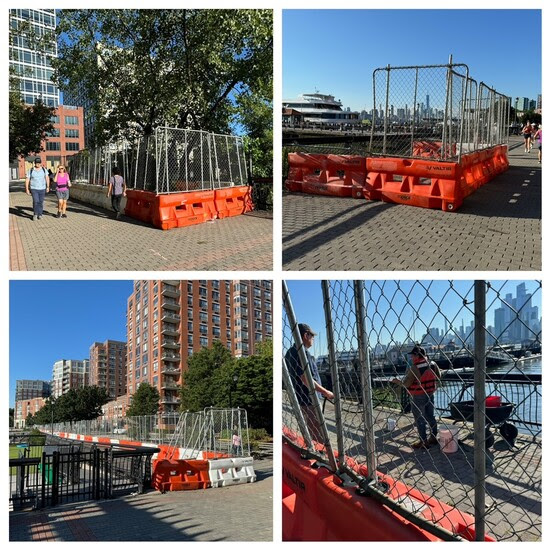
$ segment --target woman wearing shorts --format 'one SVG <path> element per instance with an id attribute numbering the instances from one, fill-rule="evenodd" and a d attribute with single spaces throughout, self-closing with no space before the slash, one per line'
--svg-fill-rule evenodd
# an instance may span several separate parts
<path id="1" fill-rule="evenodd" d="M 57 185 L 56 189 L 56 193 L 58 200 L 58 207 L 57 218 L 65 218 L 67 217 L 66 213 L 67 201 L 69 197 L 69 188 L 71 185 L 69 176 L 65 169 L 64 165 L 60 165 L 57 169 L 54 179 Z"/>
<path id="2" fill-rule="evenodd" d="M 525 148 L 524 152 L 529 152 L 531 148 L 532 144 L 531 143 L 531 138 L 532 128 L 529 122 L 528 120 L 526 124 L 521 131 L 525 141 Z"/>
<path id="3" fill-rule="evenodd" d="M 533 140 L 537 140 L 537 138 L 539 142 L 538 151 L 538 160 L 539 164 L 541 163 L 542 159 L 542 125 L 539 125 L 539 128 L 533 138 Z"/>

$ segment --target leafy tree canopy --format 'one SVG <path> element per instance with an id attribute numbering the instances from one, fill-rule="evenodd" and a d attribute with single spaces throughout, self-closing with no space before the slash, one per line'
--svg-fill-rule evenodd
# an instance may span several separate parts
<path id="1" fill-rule="evenodd" d="M 62 89 L 82 92 L 92 101 L 94 117 L 96 121 L 95 140 L 98 144 L 119 136 L 150 135 L 156 126 L 161 125 L 226 133 L 239 125 L 255 139 L 266 139 L 271 130 L 272 88 L 272 10 L 118 10 L 61 10 L 57 30 L 60 39 L 58 59 L 55 63 L 56 80 Z"/>
<path id="2" fill-rule="evenodd" d="M 130 406 L 126 412 L 126 416 L 132 416 L 153 415 L 158 413 L 160 397 L 158 389 L 145 382 L 139 385 L 139 387 L 132 397 Z"/>

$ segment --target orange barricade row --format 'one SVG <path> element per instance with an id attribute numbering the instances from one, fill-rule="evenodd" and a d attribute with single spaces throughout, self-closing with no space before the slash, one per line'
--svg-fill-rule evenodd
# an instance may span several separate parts
<path id="1" fill-rule="evenodd" d="M 288 157 L 289 165 L 289 175 L 285 183 L 288 190 L 313 194 L 344 197 L 354 197 L 359 198 L 363 196 L 363 190 L 366 180 L 366 163 L 364 157 L 353 155 L 331 155 L 300 153 L 289 153 Z"/>
<path id="2" fill-rule="evenodd" d="M 283 476 L 282 505 L 283 540 L 306 541 L 439 541 L 438 537 L 415 525 L 373 498 L 359 495 L 353 487 L 344 486 L 341 480 L 328 470 L 315 464 L 315 460 L 302 458 L 298 450 L 283 441 Z M 441 527 L 459 535 L 469 541 L 475 540 L 475 533 L 472 527 L 475 523 L 473 517 L 386 476 L 380 477 L 391 488 L 388 496 L 395 500 L 406 498 L 418 503 L 418 513 Z M 350 464 L 361 476 L 366 474 L 357 467 Z M 485 541 L 495 540 L 486 535 Z"/>
<path id="3" fill-rule="evenodd" d="M 153 466 L 152 487 L 161 492 L 204 489 L 210 487 L 209 470 L 209 462 L 206 460 L 173 460 L 164 459 L 155 461 Z"/>
<path id="4" fill-rule="evenodd" d="M 412 153 L 413 157 L 425 157 L 440 160 L 442 157 L 443 142 L 439 141 L 413 141 Z M 456 144 L 452 144 L 452 146 L 447 145 L 447 156 L 456 156 Z"/>
<path id="5" fill-rule="evenodd" d="M 137 190 L 127 190 L 127 200 L 125 214 L 131 217 L 153 225 L 164 230 L 198 224 L 215 219 L 220 219 L 245 213 L 251 211 L 254 207 L 251 197 L 251 186 L 237 186 L 224 189 L 203 191 L 191 191 L 179 193 L 158 195 L 152 192 Z"/>

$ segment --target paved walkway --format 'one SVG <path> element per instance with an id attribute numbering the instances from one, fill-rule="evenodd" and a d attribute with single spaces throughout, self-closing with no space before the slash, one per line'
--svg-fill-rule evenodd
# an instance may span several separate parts
<path id="1" fill-rule="evenodd" d="M 510 168 L 465 199 L 463 206 L 454 213 L 360 199 L 327 197 L 297 193 L 287 194 L 283 197 L 283 269 L 288 270 L 369 270 L 387 271 L 398 270 L 463 270 L 480 271 L 541 270 L 541 167 L 538 163 L 535 148 L 528 154 L 523 152 L 523 138 L 513 137 L 510 143 Z"/>
<path id="2" fill-rule="evenodd" d="M 152 491 L 142 495 L 131 496 L 107 501 L 91 501 L 83 503 L 66 505 L 35 512 L 10 513 L 10 541 L 273 541 L 273 486 L 272 479 L 273 461 L 266 459 L 254 462 L 259 481 L 249 484 L 202 490 L 161 493 Z"/>
<path id="3" fill-rule="evenodd" d="M 163 231 L 128 217 L 116 221 L 110 212 L 94 206 L 69 200 L 67 219 L 58 219 L 54 216 L 57 211 L 55 194 L 49 194 L 45 202 L 45 213 L 43 219 L 32 222 L 32 199 L 24 193 L 24 185 L 20 182 L 10 182 L 10 270 L 49 271 L 134 271 L 212 270 L 221 271 L 272 270 L 273 266 L 271 213 L 259 211 L 193 226 Z"/>

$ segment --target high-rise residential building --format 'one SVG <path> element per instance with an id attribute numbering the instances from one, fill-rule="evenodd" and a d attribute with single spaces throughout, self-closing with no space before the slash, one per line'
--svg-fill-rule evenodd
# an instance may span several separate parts
<path id="1" fill-rule="evenodd" d="M 174 280 L 135 281 L 134 291 L 128 299 L 127 316 L 127 384 L 129 397 L 133 394 L 142 382 L 148 382 L 160 391 L 162 412 L 175 412 L 179 405 L 179 388 L 182 373 L 186 371 L 188 358 L 203 347 L 211 347 L 214 341 L 220 341 L 236 358 L 254 354 L 258 343 L 272 338 L 272 281 Z"/>
<path id="2" fill-rule="evenodd" d="M 37 380 L 16 380 L 16 384 L 15 401 L 31 399 L 38 397 L 45 398 L 49 397 L 51 393 L 51 385 L 49 381 Z"/>
<path id="3" fill-rule="evenodd" d="M 538 94 L 537 99 L 537 103 L 536 107 L 538 111 L 542 111 L 542 94 Z"/>
<path id="4" fill-rule="evenodd" d="M 36 99 L 41 99 L 46 105 L 55 107 L 59 106 L 59 89 L 51 80 L 53 73 L 52 60 L 57 57 L 57 44 L 55 36 L 56 24 L 56 18 L 55 9 L 10 9 L 11 40 L 9 57 L 11 69 L 18 78 L 20 91 L 24 102 L 28 104 L 34 104 Z M 42 50 L 38 51 L 25 34 L 31 33 L 19 33 L 15 30 L 22 25 L 28 25 L 30 31 L 36 36 L 37 40 L 46 37 L 52 37 L 45 44 L 41 41 Z"/>
<path id="5" fill-rule="evenodd" d="M 72 389 L 77 389 L 81 387 L 89 385 L 89 359 L 79 360 L 69 360 L 63 359 L 55 362 L 53 366 L 52 389 L 52 396 L 56 398 L 66 393 Z"/>
<path id="6" fill-rule="evenodd" d="M 126 394 L 126 342 L 111 340 L 107 340 L 102 343 L 98 342 L 94 342 L 90 348 L 90 363 L 89 384 L 104 387 L 107 391 L 110 398 L 115 399 L 120 396 Z"/>

